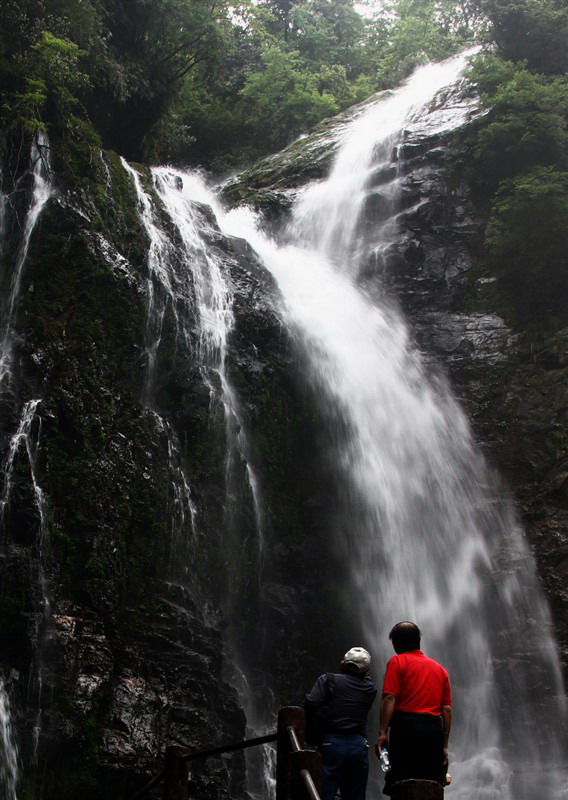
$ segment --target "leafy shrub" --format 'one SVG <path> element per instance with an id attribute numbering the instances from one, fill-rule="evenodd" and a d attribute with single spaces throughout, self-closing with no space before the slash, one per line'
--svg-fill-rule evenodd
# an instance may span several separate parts
<path id="1" fill-rule="evenodd" d="M 568 80 L 564 78 L 551 78 L 529 72 L 524 65 L 517 65 L 491 57 L 478 60 L 469 75 L 480 87 L 483 103 L 491 109 L 480 126 L 474 151 L 472 174 L 473 180 L 495 190 L 502 179 L 509 178 L 538 166 L 568 167 Z"/>
<path id="2" fill-rule="evenodd" d="M 537 325 L 568 324 L 568 173 L 552 167 L 537 167 L 528 172 L 503 182 L 493 201 L 491 217 L 486 229 L 485 242 L 489 258 L 503 288 L 511 301 L 515 316 L 524 323 L 533 323 Z"/>

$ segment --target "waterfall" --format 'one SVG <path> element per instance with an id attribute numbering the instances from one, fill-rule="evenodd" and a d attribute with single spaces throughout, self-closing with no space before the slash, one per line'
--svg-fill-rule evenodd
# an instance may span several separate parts
<path id="1" fill-rule="evenodd" d="M 267 731 L 267 705 L 263 704 L 262 714 L 256 709 L 246 670 L 240 666 L 240 642 L 232 635 L 239 623 L 240 582 L 248 567 L 241 565 L 244 554 L 251 551 L 258 568 L 258 592 L 262 591 L 262 570 L 264 543 L 265 517 L 260 480 L 252 459 L 247 419 L 226 367 L 228 342 L 234 324 L 233 305 L 233 291 L 227 263 L 212 247 L 219 234 L 217 227 L 209 221 L 209 213 L 204 213 L 204 204 L 213 205 L 219 217 L 222 211 L 199 176 L 188 176 L 170 168 L 154 168 L 153 173 L 154 185 L 181 243 L 179 250 L 183 267 L 192 280 L 192 314 L 186 317 L 185 324 L 197 316 L 197 343 L 194 349 L 203 382 L 209 388 L 211 412 L 214 419 L 216 407 L 222 407 L 226 441 L 225 466 L 225 523 L 221 538 L 221 546 L 227 561 L 226 587 L 222 605 L 231 623 L 228 639 L 233 651 L 230 660 L 234 662 L 234 674 L 227 673 L 227 679 L 237 687 L 246 715 L 250 735 L 260 735 Z M 265 745 L 261 750 L 260 760 L 252 753 L 247 753 L 249 791 L 255 796 L 261 796 L 265 786 L 270 786 L 273 749 Z M 255 523 L 255 542 L 244 541 L 239 534 L 237 516 L 239 507 L 248 500 L 252 506 Z"/>
<path id="2" fill-rule="evenodd" d="M 2 678 L 0 678 L 0 789 L 4 800 L 16 800 L 16 787 L 18 779 L 18 752 L 12 729 L 10 705 Z"/>
<path id="3" fill-rule="evenodd" d="M 380 256 L 394 240 L 400 183 L 395 157 L 405 129 L 414 125 L 433 133 L 454 129 L 467 119 L 469 103 L 445 116 L 443 106 L 433 102 L 438 91 L 458 83 L 465 62 L 462 57 L 418 70 L 406 85 L 358 115 L 345 135 L 328 179 L 309 186 L 296 203 L 285 247 L 264 238 L 249 208 L 218 216 L 223 232 L 247 238 L 278 282 L 283 298 L 283 316 L 297 335 L 308 374 L 321 397 L 321 412 L 338 421 L 331 433 L 339 496 L 335 544 L 349 568 L 344 587 L 345 602 L 366 634 L 362 644 L 371 650 L 378 673 L 392 652 L 388 642 L 389 627 L 403 619 L 414 619 L 423 630 L 425 651 L 448 667 L 454 686 L 455 723 L 449 746 L 455 800 L 531 800 L 536 796 L 559 799 L 566 785 L 563 749 L 567 717 L 559 662 L 552 637 L 550 615 L 537 583 L 535 567 L 509 499 L 477 449 L 464 414 L 443 377 L 429 373 L 394 302 L 378 287 L 363 286 L 357 278 L 370 246 Z M 360 213 L 370 192 L 380 192 L 384 211 L 368 242 Z M 383 176 L 378 190 L 371 179 L 380 170 Z"/>
<path id="4" fill-rule="evenodd" d="M 226 368 L 227 342 L 234 324 L 232 288 L 222 261 L 216 257 L 210 245 L 217 233 L 199 210 L 203 203 L 211 204 L 212 199 L 202 180 L 195 176 L 190 180 L 180 172 L 169 168 L 155 168 L 153 172 L 155 187 L 181 239 L 186 267 L 193 278 L 195 290 L 195 310 L 198 316 L 199 326 L 197 356 L 204 382 L 208 386 L 212 402 L 218 394 L 223 407 L 227 441 L 226 472 L 229 502 L 235 494 L 231 488 L 240 465 L 244 465 L 256 521 L 258 552 L 262 556 L 263 544 L 264 514 L 260 488 L 260 480 L 251 459 L 246 420 L 236 391 L 231 382 Z M 219 215 L 219 205 L 213 201 Z M 231 508 L 228 512 L 230 526 Z"/>
<path id="5" fill-rule="evenodd" d="M 146 347 L 148 358 L 144 396 L 146 405 L 152 404 L 165 316 L 168 308 L 173 315 L 176 335 L 184 345 L 183 350 L 194 355 L 202 381 L 209 391 L 212 418 L 221 410 L 227 441 L 225 468 L 227 489 L 225 546 L 228 551 L 242 549 L 242 542 L 230 541 L 236 507 L 242 499 L 238 484 L 240 473 L 244 471 L 256 521 L 256 544 L 259 562 L 262 554 L 264 515 L 260 491 L 260 481 L 252 463 L 244 414 L 226 368 L 227 340 L 234 324 L 232 287 L 222 258 L 210 245 L 220 234 L 214 222 L 210 222 L 201 202 L 202 182 L 195 180 L 189 183 L 183 174 L 170 168 L 155 168 L 152 172 L 153 187 L 146 189 L 138 172 L 122 159 L 122 164 L 132 178 L 136 191 L 140 216 L 149 240 L 147 295 Z M 188 541 L 183 520 L 189 516 L 195 540 L 197 521 L 197 512 L 189 483 L 180 466 L 179 445 L 171 426 L 153 409 L 159 428 L 168 435 L 171 468 L 176 477 L 174 481 L 175 507 L 187 507 L 189 515 L 183 515 L 176 536 L 178 542 Z M 227 608 L 238 589 L 229 586 Z M 229 581 L 235 577 L 230 569 Z M 182 552 L 177 546 L 176 557 Z"/>
<path id="6" fill-rule="evenodd" d="M 220 233 L 206 206 L 213 204 L 220 217 L 221 209 L 198 175 L 189 176 L 171 168 L 156 168 L 152 170 L 154 198 L 143 188 L 139 174 L 123 162 L 134 181 L 142 220 L 150 241 L 147 332 L 148 372 L 156 371 L 166 307 L 170 307 L 174 315 L 177 334 L 184 342 L 184 351 L 192 354 L 198 367 L 201 379 L 209 392 L 211 420 L 219 420 L 225 431 L 225 504 L 223 529 L 220 533 L 220 547 L 227 565 L 222 606 L 230 622 L 228 642 L 232 650 L 228 661 L 235 663 L 233 672 L 227 670 L 226 679 L 235 685 L 245 711 L 250 735 L 261 735 L 273 727 L 267 718 L 267 704 L 258 710 L 246 671 L 240 664 L 240 641 L 233 634 L 239 626 L 240 604 L 242 600 L 242 578 L 251 568 L 244 563 L 248 557 L 255 563 L 258 582 L 257 593 L 262 594 L 262 572 L 266 518 L 259 475 L 252 458 L 247 418 L 227 368 L 228 342 L 234 325 L 233 304 L 234 298 L 227 256 L 219 253 L 213 246 Z M 275 750 L 265 745 L 258 754 L 247 753 L 249 789 L 254 796 L 261 796 L 266 786 L 274 794 L 272 771 Z M 238 517 L 244 504 L 250 504 L 255 524 L 254 531 L 241 532 Z M 152 375 L 147 379 L 146 400 L 151 399 L 153 380 Z M 192 505 L 193 530 L 198 524 L 198 510 Z M 166 217 L 160 217 L 157 200 L 161 203 Z M 183 481 L 190 497 L 189 486 L 184 476 Z M 187 554 L 177 563 L 187 563 Z M 166 230 L 164 218 L 172 225 Z"/>
<path id="7" fill-rule="evenodd" d="M 32 762 L 36 763 L 41 728 L 43 671 L 42 654 L 48 638 L 51 614 L 48 588 L 43 566 L 43 542 L 46 525 L 45 496 L 38 476 L 38 455 L 41 432 L 41 418 L 37 412 L 42 399 L 34 398 L 25 402 L 21 408 L 17 430 L 10 438 L 6 454 L 3 458 L 1 471 L 3 484 L 0 496 L 0 529 L 3 550 L 7 550 L 14 545 L 6 541 L 5 528 L 5 517 L 16 483 L 21 482 L 21 466 L 27 464 L 37 522 L 37 530 L 18 531 L 17 536 L 22 535 L 35 545 L 37 556 L 35 560 L 37 594 L 41 597 L 35 605 L 34 623 L 36 628 L 37 646 L 30 675 L 28 705 L 34 712 L 32 751 Z M 0 391 L 11 390 L 14 338 L 14 323 L 19 304 L 21 285 L 32 237 L 44 208 L 53 193 L 50 177 L 49 144 L 45 133 L 39 132 L 31 147 L 29 169 L 18 183 L 31 176 L 31 199 L 24 220 L 12 267 L 0 275 L 2 285 L 0 335 Z M 9 709 L 3 685 L 0 685 L 0 723 L 2 727 L 3 764 L 0 769 L 7 800 L 15 800 L 18 775 L 17 764 L 17 748 L 9 720 Z M 2 197 L 0 204 L 0 253 L 4 258 L 8 249 L 6 240 L 7 218 L 10 212 L 10 195 Z"/>
<path id="8" fill-rule="evenodd" d="M 22 411 L 18 429 L 11 439 L 5 461 L 2 467 L 2 472 L 4 483 L 2 494 L 0 498 L 0 524 L 2 523 L 6 507 L 9 501 L 13 482 L 14 467 L 17 457 L 21 450 L 25 450 L 27 461 L 29 465 L 36 509 L 39 515 L 40 529 L 40 545 L 45 526 L 45 498 L 37 476 L 37 456 L 39 445 L 41 426 L 41 420 L 37 411 L 40 402 L 39 398 L 26 402 Z M 37 426 L 37 433 L 34 431 Z"/>
<path id="9" fill-rule="evenodd" d="M 168 459 L 171 478 L 171 523 L 172 545 L 169 551 L 173 577 L 183 581 L 189 573 L 197 531 L 197 513 L 189 481 L 183 469 L 179 441 L 170 423 L 153 407 L 159 350 L 162 340 L 164 321 L 168 307 L 173 314 L 176 335 L 183 338 L 187 348 L 191 347 L 189 321 L 191 314 L 186 307 L 192 299 L 192 283 L 189 271 L 176 269 L 175 246 L 167 232 L 163 228 L 153 199 L 143 186 L 141 175 L 125 161 L 120 159 L 124 168 L 132 178 L 137 196 L 140 217 L 149 240 L 145 345 L 147 356 L 147 366 L 142 400 L 154 419 L 157 433 L 165 436 L 168 449 Z M 180 313 L 180 309 L 185 309 L 185 313 Z"/>
<path id="10" fill-rule="evenodd" d="M 370 257 L 388 269 L 388 253 L 398 236 L 401 182 L 399 154 L 406 129 L 444 134 L 466 123 L 475 101 L 463 99 L 448 109 L 439 97 L 458 88 L 465 57 L 419 69 L 406 85 L 360 110 L 344 131 L 329 178 L 306 187 L 296 201 L 283 245 L 267 239 L 250 208 L 226 213 L 199 177 L 163 167 L 152 171 L 153 186 L 143 187 L 140 175 L 127 165 L 136 186 L 141 217 L 150 241 L 147 334 L 148 369 L 146 400 L 151 401 L 167 308 L 172 311 L 177 334 L 198 362 L 201 379 L 209 391 L 212 417 L 222 408 L 226 439 L 226 543 L 229 563 L 238 564 L 237 542 L 230 540 L 237 474 L 246 474 L 249 498 L 255 511 L 258 559 L 261 566 L 266 521 L 259 473 L 253 463 L 246 420 L 227 368 L 228 343 L 234 323 L 230 265 L 214 246 L 219 234 L 208 205 L 224 233 L 247 239 L 276 279 L 282 295 L 281 315 L 297 340 L 300 360 L 320 400 L 320 412 L 329 425 L 329 448 L 337 483 L 334 547 L 345 565 L 344 601 L 373 656 L 377 681 L 391 653 L 387 632 L 397 620 L 412 618 L 423 628 L 425 651 L 448 667 L 454 686 L 455 721 L 451 739 L 452 792 L 457 800 L 531 800 L 536 794 L 560 800 L 567 776 L 561 761 L 566 713 L 559 662 L 551 633 L 549 612 L 538 585 L 534 563 L 509 498 L 477 448 L 467 420 L 443 375 L 428 367 L 392 297 L 363 271 Z M 256 723 L 253 693 L 244 674 L 239 682 L 249 725 Z M 380 215 L 372 227 L 364 223 L 364 207 L 371 196 L 379 200 Z M 265 794 L 271 797 L 268 750 L 261 768 Z M 231 618 L 234 587 L 230 574 L 225 609 Z"/>
<path id="11" fill-rule="evenodd" d="M 0 389 L 9 378 L 11 370 L 13 323 L 19 299 L 21 281 L 33 232 L 43 209 L 53 191 L 49 179 L 49 148 L 46 135 L 41 131 L 31 147 L 30 170 L 33 179 L 32 198 L 24 223 L 22 238 L 16 255 L 14 267 L 10 274 L 1 274 L 1 279 L 5 286 L 2 294 L 0 332 Z M 3 197 L 0 209 L 0 234 L 4 225 L 5 199 Z"/>
<path id="12" fill-rule="evenodd" d="M 36 571 L 36 590 L 34 600 L 34 621 L 36 644 L 29 680 L 28 699 L 28 710 L 33 713 L 31 759 L 33 766 L 38 763 L 39 742 L 42 729 L 42 703 L 46 654 L 52 638 L 53 629 L 50 592 L 44 569 L 44 540 L 46 532 L 46 512 L 45 495 L 39 481 L 38 470 L 38 455 L 40 446 L 42 422 L 38 410 L 41 400 L 33 399 L 24 404 L 21 414 L 18 428 L 10 441 L 7 454 L 2 465 L 3 490 L 0 496 L 0 530 L 5 531 L 5 516 L 11 499 L 14 486 L 18 479 L 16 475 L 22 463 L 27 464 L 37 519 L 37 530 L 24 532 L 30 541 L 34 542 L 36 553 L 34 564 Z M 4 543 L 5 548 L 11 546 Z"/>
<path id="13" fill-rule="evenodd" d="M 215 249 L 214 244 L 221 234 L 202 202 L 212 200 L 202 180 L 196 176 L 189 177 L 171 168 L 152 169 L 152 186 L 144 187 L 141 175 L 123 160 L 123 166 L 131 176 L 136 190 L 140 216 L 149 239 L 146 340 L 148 363 L 144 394 L 145 404 L 151 408 L 154 398 L 155 376 L 160 364 L 160 351 L 167 310 L 173 314 L 176 338 L 183 344 L 182 352 L 191 354 L 203 383 L 209 392 L 210 416 L 213 422 L 219 421 L 225 432 L 225 501 L 223 529 L 220 533 L 220 548 L 227 565 L 221 606 L 231 623 L 228 637 L 232 652 L 227 661 L 235 664 L 234 671 L 227 671 L 226 678 L 237 688 L 247 715 L 248 726 L 255 734 L 261 730 L 255 725 L 252 696 L 244 670 L 239 667 L 239 641 L 230 635 L 237 629 L 242 576 L 247 572 L 241 563 L 251 552 L 261 581 L 265 520 L 260 479 L 252 460 L 247 420 L 237 392 L 231 381 L 227 367 L 228 340 L 234 325 L 233 294 L 228 257 Z M 170 424 L 152 408 L 159 429 L 167 436 L 176 500 L 173 505 L 173 513 L 177 508 L 178 520 L 173 538 L 172 558 L 183 578 L 190 563 L 199 525 L 199 512 L 193 500 L 189 482 L 183 471 L 177 438 Z M 238 513 L 249 502 L 255 522 L 252 541 L 244 541 L 238 528 Z M 188 530 L 179 517 L 180 505 L 190 509 L 192 545 L 188 547 Z M 263 747 L 264 758 L 270 759 L 275 751 Z M 261 765 L 260 771 L 270 772 L 270 766 Z M 258 772 L 259 766 L 254 763 L 252 772 Z"/>

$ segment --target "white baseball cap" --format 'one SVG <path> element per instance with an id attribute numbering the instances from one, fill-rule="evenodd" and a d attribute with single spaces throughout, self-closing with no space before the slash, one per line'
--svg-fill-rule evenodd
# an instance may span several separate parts
<path id="1" fill-rule="evenodd" d="M 343 660 L 345 664 L 351 664 L 357 668 L 361 672 L 367 671 L 369 668 L 371 660 L 371 656 L 367 650 L 361 647 L 352 647 L 344 656 Z"/>

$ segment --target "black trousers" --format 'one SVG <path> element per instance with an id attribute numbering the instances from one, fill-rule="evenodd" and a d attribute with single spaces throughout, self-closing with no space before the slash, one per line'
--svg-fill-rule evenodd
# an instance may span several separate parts
<path id="1" fill-rule="evenodd" d="M 391 721 L 389 739 L 389 751 L 391 770 L 385 774 L 384 794 L 390 795 L 393 783 L 407 779 L 419 779 L 436 781 L 445 785 L 446 766 L 444 764 L 444 735 L 441 717 L 407 712 L 395 712 Z"/>

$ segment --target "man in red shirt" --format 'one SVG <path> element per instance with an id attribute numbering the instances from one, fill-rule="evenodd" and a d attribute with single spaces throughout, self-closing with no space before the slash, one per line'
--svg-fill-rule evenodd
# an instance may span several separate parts
<path id="1" fill-rule="evenodd" d="M 384 677 L 380 715 L 380 728 L 375 750 L 378 758 L 382 749 L 388 745 L 391 768 L 386 774 L 383 793 L 389 795 L 395 782 L 411 778 L 437 781 L 444 786 L 448 759 L 448 741 L 451 724 L 451 691 L 448 673 L 441 665 L 424 655 L 420 648 L 421 631 L 414 623 L 405 621 L 394 626 L 389 635 L 396 653 L 388 662 Z"/>

